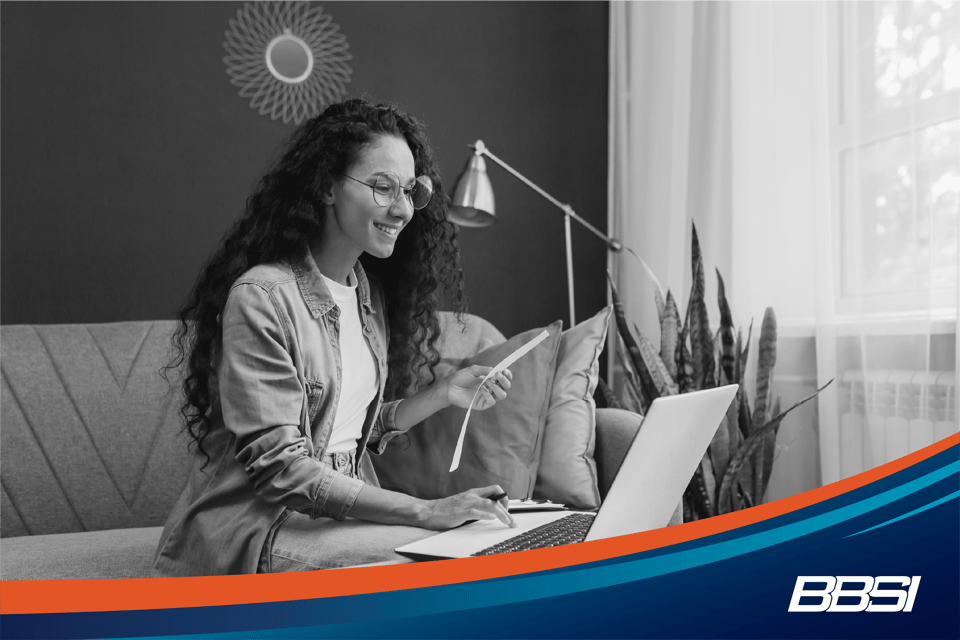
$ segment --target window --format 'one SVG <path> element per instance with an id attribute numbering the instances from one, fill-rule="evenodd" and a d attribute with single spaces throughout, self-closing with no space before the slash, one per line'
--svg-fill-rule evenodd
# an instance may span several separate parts
<path id="1" fill-rule="evenodd" d="M 956 0 L 930 0 L 913 2 L 891 1 L 836 3 L 831 28 L 831 148 L 834 197 L 839 242 L 838 311 L 876 313 L 941 312 L 955 317 L 958 263 L 958 212 L 960 208 L 960 3 Z"/>

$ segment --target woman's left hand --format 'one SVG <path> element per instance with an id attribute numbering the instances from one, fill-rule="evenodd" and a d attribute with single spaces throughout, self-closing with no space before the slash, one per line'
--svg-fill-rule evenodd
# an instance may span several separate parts
<path id="1" fill-rule="evenodd" d="M 468 408 L 484 378 L 494 368 L 478 365 L 474 365 L 457 371 L 442 380 L 446 387 L 447 398 L 451 405 L 463 408 Z M 484 410 L 493 406 L 499 401 L 505 399 L 511 386 L 512 374 L 509 369 L 505 369 L 485 382 L 473 406 L 475 410 Z"/>

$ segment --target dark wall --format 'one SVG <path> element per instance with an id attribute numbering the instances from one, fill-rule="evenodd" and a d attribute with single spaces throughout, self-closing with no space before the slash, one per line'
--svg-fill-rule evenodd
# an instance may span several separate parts
<path id="1" fill-rule="evenodd" d="M 258 114 L 229 82 L 222 59 L 224 34 L 240 3 L 3 3 L 0 43 L 0 150 L 2 226 L 0 323 L 94 322 L 172 318 L 204 259 L 242 208 L 245 198 L 283 138 L 295 128 Z M 351 93 L 398 102 L 427 123 L 448 188 L 469 156 L 468 144 L 482 138 L 492 151 L 600 228 L 606 229 L 608 14 L 607 3 L 327 3 L 321 4 L 346 35 L 353 55 Z M 462 229 L 461 243 L 467 290 L 474 312 L 490 320 L 508 335 L 567 316 L 562 215 L 548 202 L 497 167 L 491 167 L 500 221 L 488 229 Z M 574 228 L 578 319 L 586 318 L 605 303 L 605 256 L 602 244 L 583 229 Z"/>

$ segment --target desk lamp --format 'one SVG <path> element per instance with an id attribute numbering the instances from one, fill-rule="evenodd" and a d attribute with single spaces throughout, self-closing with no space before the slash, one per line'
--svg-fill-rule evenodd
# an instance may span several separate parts
<path id="1" fill-rule="evenodd" d="M 566 259 L 570 326 L 575 326 L 575 316 L 571 229 L 571 219 L 575 220 L 601 239 L 613 251 L 621 251 L 623 248 L 620 242 L 607 236 L 576 214 L 570 205 L 562 203 L 550 195 L 489 151 L 482 141 L 478 141 L 469 147 L 474 151 L 454 187 L 449 217 L 455 223 L 463 227 L 485 227 L 494 223 L 496 219 L 494 194 L 486 168 L 485 155 L 556 206 L 563 213 L 565 229 Z"/>

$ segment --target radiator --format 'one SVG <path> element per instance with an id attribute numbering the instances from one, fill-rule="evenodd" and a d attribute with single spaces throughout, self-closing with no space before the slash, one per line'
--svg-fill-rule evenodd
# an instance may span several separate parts
<path id="1" fill-rule="evenodd" d="M 840 450 L 841 476 L 845 478 L 917 451 L 958 431 L 956 373 L 952 371 L 917 371 L 889 370 L 864 372 L 856 369 L 842 375 L 839 389 L 840 411 Z"/>

